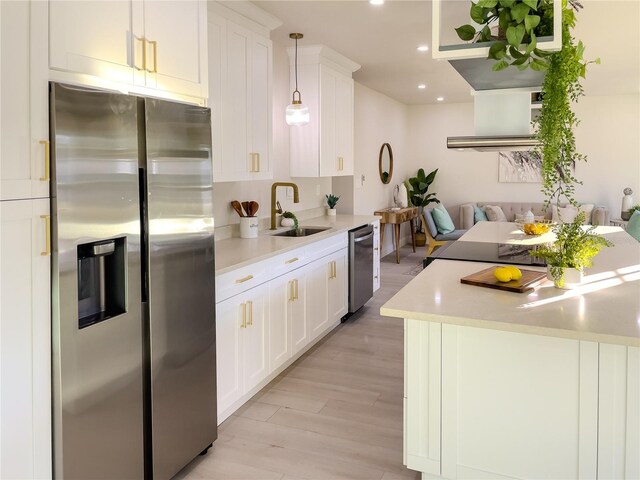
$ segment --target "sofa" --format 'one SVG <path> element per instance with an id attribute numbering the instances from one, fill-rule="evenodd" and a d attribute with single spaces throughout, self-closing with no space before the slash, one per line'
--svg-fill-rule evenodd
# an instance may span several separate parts
<path id="1" fill-rule="evenodd" d="M 508 221 L 514 221 L 517 214 L 524 214 L 530 210 L 537 216 L 543 216 L 548 219 L 552 219 L 552 207 L 548 208 L 546 212 L 543 210 L 544 204 L 540 203 L 497 202 L 479 202 L 477 203 L 469 203 L 460 205 L 460 222 L 461 226 L 464 230 L 471 228 L 474 224 L 474 207 L 482 207 L 486 205 L 493 205 L 501 207 Z M 607 207 L 594 205 L 590 219 L 587 219 L 589 224 L 596 225 L 609 225 L 610 215 Z"/>

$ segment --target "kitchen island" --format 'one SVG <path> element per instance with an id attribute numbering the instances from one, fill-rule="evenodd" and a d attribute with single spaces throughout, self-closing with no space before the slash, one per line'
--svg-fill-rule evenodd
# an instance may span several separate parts
<path id="1" fill-rule="evenodd" d="M 493 265 L 488 263 L 436 260 L 381 308 L 381 314 L 405 319 L 404 464 L 423 473 L 424 478 L 640 478 L 640 244 L 618 227 L 599 227 L 599 231 L 616 244 L 596 257 L 580 288 L 568 291 L 557 289 L 547 280 L 528 293 L 520 294 L 461 284 L 460 278 Z M 525 244 L 552 240 L 551 234 L 530 238 L 518 232 L 515 224 L 483 222 L 473 227 L 459 241 Z"/>

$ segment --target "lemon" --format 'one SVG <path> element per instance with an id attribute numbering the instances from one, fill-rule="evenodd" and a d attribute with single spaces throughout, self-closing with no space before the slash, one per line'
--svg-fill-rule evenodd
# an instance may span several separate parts
<path id="1" fill-rule="evenodd" d="M 510 267 L 497 267 L 494 271 L 494 275 L 496 279 L 500 282 L 508 282 L 512 280 L 512 271 L 508 268 Z"/>
<path id="2" fill-rule="evenodd" d="M 518 268 L 514 266 L 507 266 L 503 268 L 509 269 L 511 273 L 512 280 L 518 280 L 522 278 L 522 273 L 519 268 Z"/>

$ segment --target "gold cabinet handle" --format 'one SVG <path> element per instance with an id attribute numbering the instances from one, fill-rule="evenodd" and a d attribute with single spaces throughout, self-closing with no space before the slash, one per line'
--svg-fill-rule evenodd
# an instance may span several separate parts
<path id="1" fill-rule="evenodd" d="M 247 276 L 236 280 L 235 283 L 238 284 L 245 282 L 254 278 L 254 276 L 253 275 L 249 275 Z"/>
<path id="2" fill-rule="evenodd" d="M 134 60 L 133 64 L 135 69 L 140 71 L 145 70 L 146 70 L 146 39 L 143 37 L 139 37 L 134 35 L 134 40 L 137 41 L 141 42 L 142 48 L 142 68 L 138 67 L 136 60 L 136 54 L 135 47 L 133 54 Z"/>
<path id="3" fill-rule="evenodd" d="M 332 262 L 333 268 L 333 277 L 334 279 L 337 278 L 337 265 L 336 261 L 334 261 Z"/>
<path id="4" fill-rule="evenodd" d="M 257 172 L 260 172 L 261 168 L 260 170 L 260 154 L 258 153 L 256 153 L 257 161 Z"/>
<path id="5" fill-rule="evenodd" d="M 298 292 L 299 294 L 298 287 L 298 279 L 294 280 L 295 284 L 295 295 L 294 299 L 297 300 L 299 299 Z"/>
<path id="6" fill-rule="evenodd" d="M 145 41 L 153 46 L 153 70 L 146 69 L 150 73 L 157 73 L 157 41 L 145 40 Z M 146 67 L 146 61 L 145 63 L 145 69 Z"/>
<path id="7" fill-rule="evenodd" d="M 251 168 L 249 171 L 250 173 L 254 173 L 256 172 L 255 167 L 255 153 L 249 153 L 249 155 L 251 159 Z"/>
<path id="8" fill-rule="evenodd" d="M 246 328 L 247 325 L 246 320 L 246 303 L 242 303 L 243 317 L 242 323 L 240 326 L 240 328 Z"/>
<path id="9" fill-rule="evenodd" d="M 285 261 L 285 264 L 290 264 L 295 262 L 299 260 L 298 256 L 293 258 Z"/>
<path id="10" fill-rule="evenodd" d="M 289 281 L 288 284 L 290 296 L 289 295 L 288 301 L 289 301 L 293 302 L 295 299 L 294 287 L 294 283 L 293 281 Z"/>
<path id="11" fill-rule="evenodd" d="M 41 215 L 40 218 L 45 220 L 45 251 L 41 252 L 41 256 L 51 256 L 51 243 L 50 220 L 50 215 Z"/>
<path id="12" fill-rule="evenodd" d="M 251 326 L 253 325 L 253 303 L 252 301 L 248 301 L 247 303 L 249 306 L 249 318 L 248 325 Z"/>
<path id="13" fill-rule="evenodd" d="M 40 140 L 39 143 L 44 146 L 44 173 L 43 177 L 40 177 L 40 181 L 50 181 L 50 142 L 47 140 Z"/>

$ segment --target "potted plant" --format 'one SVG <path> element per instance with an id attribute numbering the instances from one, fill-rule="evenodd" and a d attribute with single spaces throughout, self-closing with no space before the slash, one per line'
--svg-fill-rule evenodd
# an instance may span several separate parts
<path id="1" fill-rule="evenodd" d="M 286 211 L 282 213 L 281 226 L 286 227 L 294 227 L 295 231 L 299 229 L 298 220 L 295 214 L 291 212 L 287 211 Z"/>
<path id="2" fill-rule="evenodd" d="M 424 207 L 431 203 L 440 203 L 440 201 L 435 197 L 436 193 L 428 193 L 429 186 L 432 184 L 436 176 L 438 168 L 426 175 L 423 169 L 421 167 L 417 173 L 416 177 L 409 178 L 408 182 L 411 187 L 409 193 L 409 197 L 411 204 L 419 209 L 420 214 L 422 214 Z M 423 246 L 426 244 L 426 235 L 423 226 L 419 220 L 416 229 L 416 245 Z"/>
<path id="3" fill-rule="evenodd" d="M 536 248 L 531 254 L 547 260 L 548 278 L 553 281 L 556 287 L 566 289 L 573 288 L 582 281 L 583 269 L 592 266 L 592 259 L 605 247 L 612 246 L 612 242 L 592 232 L 595 227 L 584 228 L 585 212 L 580 212 L 571 223 L 563 223 L 556 225 L 553 229 L 557 239 L 549 244 Z"/>
<path id="4" fill-rule="evenodd" d="M 327 194 L 326 197 L 327 207 L 328 205 L 327 211 L 327 215 L 331 216 L 335 216 L 336 214 L 336 210 L 335 208 L 338 202 L 340 196 L 336 196 L 331 194 Z"/>

